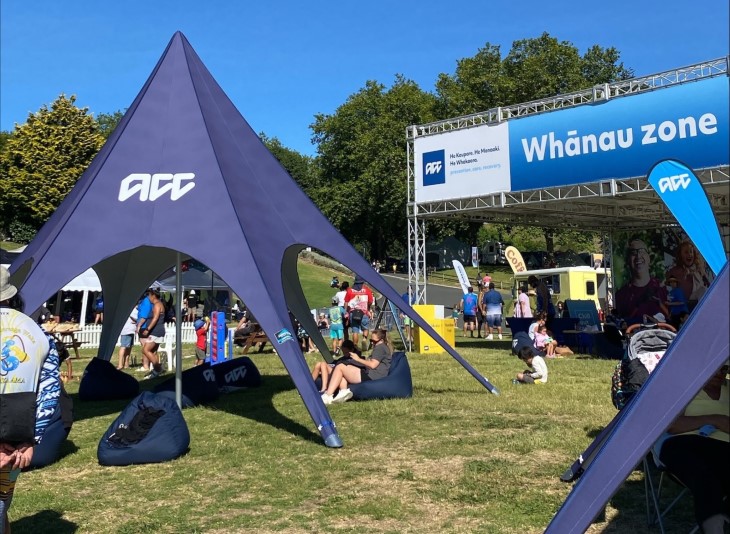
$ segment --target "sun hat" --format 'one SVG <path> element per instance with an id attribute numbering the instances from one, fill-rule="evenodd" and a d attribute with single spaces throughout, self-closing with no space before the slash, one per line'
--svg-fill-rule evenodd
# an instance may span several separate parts
<path id="1" fill-rule="evenodd" d="M 17 292 L 17 288 L 9 283 L 10 274 L 6 267 L 0 267 L 0 301 L 4 301 L 9 299 L 13 297 Z"/>
<path id="2" fill-rule="evenodd" d="M 658 313 L 657 313 L 652 317 L 656 320 L 660 322 L 666 322 L 666 318 L 664 314 L 660 312 Z"/>

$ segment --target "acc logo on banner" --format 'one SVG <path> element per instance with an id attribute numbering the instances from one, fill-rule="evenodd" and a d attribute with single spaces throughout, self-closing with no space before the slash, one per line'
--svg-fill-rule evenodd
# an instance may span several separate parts
<path id="1" fill-rule="evenodd" d="M 423 185 L 425 186 L 441 184 L 445 184 L 445 152 L 442 148 L 442 150 L 433 151 L 424 153 L 422 157 L 423 167 Z"/>

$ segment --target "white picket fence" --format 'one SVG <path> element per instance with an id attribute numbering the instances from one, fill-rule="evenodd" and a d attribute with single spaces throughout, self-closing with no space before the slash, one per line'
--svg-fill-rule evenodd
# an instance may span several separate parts
<path id="1" fill-rule="evenodd" d="M 80 331 L 75 334 L 76 340 L 82 342 L 84 348 L 99 348 L 102 326 L 98 324 L 86 324 Z M 168 370 L 173 368 L 174 354 L 174 350 L 176 343 L 176 326 L 174 322 L 170 322 L 165 324 L 165 336 L 164 341 L 159 347 L 158 352 L 166 354 Z M 181 326 L 181 331 L 182 343 L 196 343 L 196 337 L 193 322 L 183 322 Z M 136 335 L 135 336 L 135 346 L 139 341 Z M 120 338 L 115 345 L 120 346 Z"/>

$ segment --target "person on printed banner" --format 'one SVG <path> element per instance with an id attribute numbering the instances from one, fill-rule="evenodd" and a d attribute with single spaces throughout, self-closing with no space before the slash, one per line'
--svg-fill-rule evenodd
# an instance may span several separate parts
<path id="1" fill-rule="evenodd" d="M 695 307 L 706 291 L 710 284 L 709 280 L 706 273 L 706 266 L 703 259 L 691 241 L 685 240 L 678 245 L 675 255 L 674 264 L 666 273 L 667 278 L 673 277 L 677 279 L 678 286 L 682 291 L 684 295 L 690 311 Z"/>
<path id="2" fill-rule="evenodd" d="M 625 263 L 630 274 L 629 280 L 616 294 L 617 307 L 620 315 L 626 320 L 629 325 L 640 323 L 645 315 L 654 316 L 658 313 L 669 316 L 669 311 L 665 305 L 667 298 L 667 291 L 661 281 L 651 275 L 651 253 L 645 241 L 637 237 L 632 237 L 629 241 L 625 253 Z"/>
<path id="3" fill-rule="evenodd" d="M 34 320 L 23 314 L 24 303 L 15 286 L 9 283 L 9 271 L 4 267 L 0 267 L 0 370 L 0 533 L 9 534 L 10 530 L 8 511 L 11 505 L 17 480 L 22 469 L 30 465 L 33 455 L 34 447 L 42 441 L 45 432 L 60 402 L 62 386 L 59 368 L 59 357 L 53 337 L 43 332 Z"/>

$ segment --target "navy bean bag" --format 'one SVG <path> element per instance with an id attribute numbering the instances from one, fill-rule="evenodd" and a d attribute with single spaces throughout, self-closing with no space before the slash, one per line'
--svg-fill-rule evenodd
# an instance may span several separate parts
<path id="1" fill-rule="evenodd" d="M 182 394 L 194 405 L 199 405 L 215 401 L 219 397 L 218 385 L 215 373 L 208 362 L 200 365 L 196 366 L 182 372 Z M 154 389 L 154 393 L 169 391 L 175 392 L 175 376 L 159 384 Z"/>
<path id="2" fill-rule="evenodd" d="M 79 400 L 84 401 L 130 399 L 139 394 L 139 383 L 136 378 L 116 368 L 111 362 L 96 357 L 92 359 L 84 371 L 79 387 Z"/>
<path id="3" fill-rule="evenodd" d="M 99 464 L 107 466 L 121 466 L 137 464 L 156 463 L 172 460 L 180 456 L 188 450 L 190 443 L 190 436 L 188 428 L 181 411 L 172 399 L 146 391 L 131 401 L 105 432 L 98 445 L 97 454 Z"/>
<path id="4" fill-rule="evenodd" d="M 60 449 L 71 430 L 73 422 L 73 403 L 71 398 L 66 392 L 62 384 L 60 401 L 58 406 L 51 417 L 51 421 L 44 432 L 40 443 L 34 446 L 33 456 L 30 464 L 30 468 L 39 468 L 53 463 L 60 457 Z"/>
<path id="5" fill-rule="evenodd" d="M 357 384 L 350 384 L 349 387 L 353 394 L 353 399 L 358 400 L 380 399 L 403 398 L 408 398 L 412 396 L 413 390 L 411 372 L 405 352 L 395 352 L 393 355 L 390 369 L 388 375 L 381 379 L 368 381 Z"/>
<path id="6" fill-rule="evenodd" d="M 211 366 L 215 374 L 218 388 L 221 393 L 227 393 L 245 388 L 259 387 L 262 381 L 260 373 L 252 360 L 247 357 L 240 357 Z"/>

